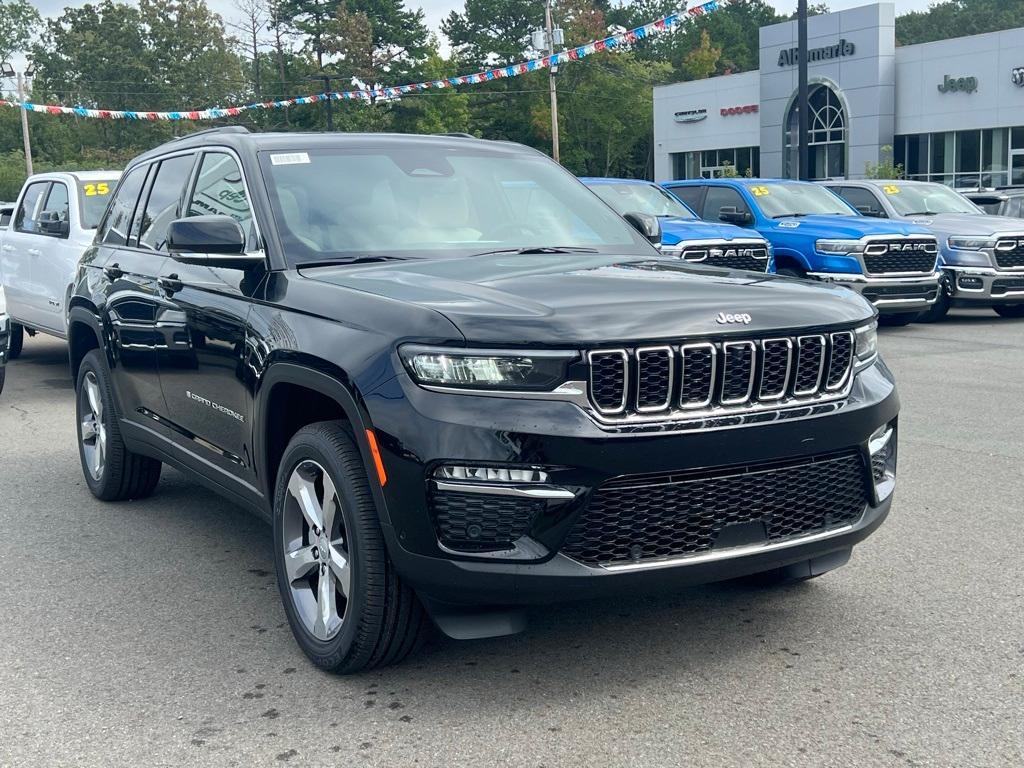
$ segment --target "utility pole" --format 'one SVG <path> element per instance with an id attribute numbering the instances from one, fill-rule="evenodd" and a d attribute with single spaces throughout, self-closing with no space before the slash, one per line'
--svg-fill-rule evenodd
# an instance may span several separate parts
<path id="1" fill-rule="evenodd" d="M 552 141 L 552 156 L 555 162 L 560 162 L 560 148 L 556 81 L 557 71 L 557 65 L 553 64 L 549 67 L 549 83 Z M 551 9 L 551 0 L 546 0 L 545 9 L 545 22 L 549 55 L 554 55 L 554 34 Z"/>
<path id="2" fill-rule="evenodd" d="M 326 123 L 328 132 L 333 132 L 333 100 L 330 96 L 331 90 L 331 78 L 337 76 L 323 72 L 319 74 L 311 76 L 308 78 L 323 83 L 324 87 L 324 91 L 327 95 L 326 106 Z"/>
<path id="3" fill-rule="evenodd" d="M 31 63 L 24 73 L 15 71 L 12 65 L 5 61 L 0 66 L 0 76 L 7 78 L 16 77 L 18 100 L 19 104 L 25 104 L 26 79 L 32 77 L 34 70 Z M 27 116 L 27 112 L 22 106 L 21 110 L 21 124 L 27 175 L 33 175 L 33 168 L 31 150 L 31 143 Z"/>
<path id="4" fill-rule="evenodd" d="M 798 156 L 798 178 L 802 180 L 810 180 L 808 135 L 809 127 L 809 100 L 808 67 L 807 12 L 807 0 L 798 0 Z"/>

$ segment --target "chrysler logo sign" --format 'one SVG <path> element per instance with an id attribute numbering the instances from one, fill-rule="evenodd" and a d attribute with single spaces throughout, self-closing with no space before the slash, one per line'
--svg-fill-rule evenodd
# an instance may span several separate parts
<path id="1" fill-rule="evenodd" d="M 1014 85 L 1020 87 L 1024 87 L 1024 67 L 1016 67 L 1011 70 L 1011 79 Z"/>
<path id="2" fill-rule="evenodd" d="M 808 63 L 855 55 L 855 47 L 853 43 L 843 39 L 834 45 L 808 50 Z M 781 67 L 796 66 L 799 61 L 799 47 L 780 50 L 777 65 Z"/>
<path id="3" fill-rule="evenodd" d="M 674 118 L 677 123 L 691 123 L 698 122 L 707 118 L 708 114 L 706 108 L 699 108 L 701 109 L 696 109 L 680 111 L 674 113 Z"/>

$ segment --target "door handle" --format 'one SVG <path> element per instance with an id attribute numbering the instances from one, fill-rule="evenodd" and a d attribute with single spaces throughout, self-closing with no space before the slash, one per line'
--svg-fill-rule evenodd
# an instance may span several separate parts
<path id="1" fill-rule="evenodd" d="M 165 277 L 159 277 L 157 283 L 168 295 L 181 291 L 183 287 L 183 283 L 179 279 L 177 274 L 172 274 Z"/>
<path id="2" fill-rule="evenodd" d="M 114 263 L 104 268 L 105 275 L 111 280 L 117 280 L 124 276 L 124 272 L 120 268 L 118 263 Z"/>
<path id="3" fill-rule="evenodd" d="M 39 249 L 31 248 L 27 249 L 27 253 L 32 256 L 37 257 L 41 256 L 41 252 Z"/>

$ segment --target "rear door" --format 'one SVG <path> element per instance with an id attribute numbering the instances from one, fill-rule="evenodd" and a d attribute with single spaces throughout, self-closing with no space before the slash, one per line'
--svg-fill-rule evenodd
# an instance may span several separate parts
<path id="1" fill-rule="evenodd" d="M 251 444 L 252 398 L 245 369 L 246 345 L 250 300 L 265 273 L 260 269 L 246 271 L 185 264 L 168 257 L 160 274 L 161 300 L 177 323 L 166 344 L 159 349 L 160 378 L 169 417 L 178 428 L 174 437 L 184 449 L 228 473 L 255 485 Z M 247 251 L 256 252 L 261 246 L 241 168 L 235 156 L 226 151 L 206 151 L 201 157 L 182 216 L 227 215 L 237 220 L 248 238 Z"/>
<path id="2" fill-rule="evenodd" d="M 16 321 L 30 325 L 35 322 L 33 297 L 41 292 L 34 285 L 35 263 L 41 253 L 41 243 L 46 238 L 38 232 L 38 220 L 50 186 L 50 180 L 42 180 L 30 184 L 25 188 L 9 227 L 4 234 L 0 251 L 0 273 L 3 277 L 9 315 Z"/>

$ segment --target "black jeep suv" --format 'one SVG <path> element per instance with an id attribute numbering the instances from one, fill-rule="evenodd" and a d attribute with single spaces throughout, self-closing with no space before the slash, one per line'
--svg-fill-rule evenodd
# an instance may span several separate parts
<path id="1" fill-rule="evenodd" d="M 491 637 L 523 628 L 523 605 L 749 576 L 762 581 L 807 579 L 844 564 L 854 546 L 878 527 L 889 510 L 895 477 L 898 400 L 892 376 L 877 356 L 874 310 L 854 292 L 776 276 L 692 265 L 662 255 L 634 227 L 561 167 L 527 147 L 468 138 L 388 135 L 259 135 L 225 128 L 174 141 L 136 158 L 123 175 L 93 245 L 83 256 L 70 309 L 70 356 L 76 383 L 81 460 L 88 487 L 101 500 L 140 498 L 154 490 L 164 462 L 272 520 L 278 584 L 296 641 L 318 666 L 345 673 L 400 660 L 414 647 L 432 621 L 453 638 Z"/>

